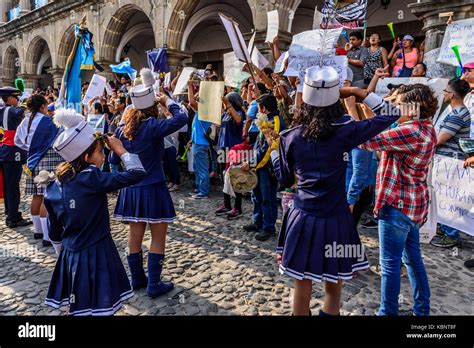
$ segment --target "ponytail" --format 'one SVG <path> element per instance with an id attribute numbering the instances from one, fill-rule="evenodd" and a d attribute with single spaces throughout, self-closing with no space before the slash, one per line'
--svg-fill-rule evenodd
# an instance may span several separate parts
<path id="1" fill-rule="evenodd" d="M 42 106 L 47 105 L 47 101 L 44 96 L 37 94 L 33 95 L 27 99 L 26 106 L 30 113 L 29 118 L 27 132 L 26 139 L 25 137 L 25 142 L 27 141 L 28 135 L 34 118 L 41 108 Z"/>

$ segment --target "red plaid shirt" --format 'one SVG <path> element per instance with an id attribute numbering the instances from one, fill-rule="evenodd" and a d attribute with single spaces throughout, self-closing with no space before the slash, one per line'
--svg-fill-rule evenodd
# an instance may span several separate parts
<path id="1" fill-rule="evenodd" d="M 360 147 L 367 150 L 376 151 L 382 151 L 381 159 L 377 172 L 375 214 L 385 205 L 393 207 L 400 210 L 411 219 L 420 225 L 424 223 L 428 214 L 429 198 L 427 183 L 428 170 L 436 149 L 436 134 L 433 124 L 428 120 L 413 120 L 401 124 L 395 128 L 384 131 Z M 387 102 L 384 109 L 394 110 L 392 106 L 387 107 Z"/>

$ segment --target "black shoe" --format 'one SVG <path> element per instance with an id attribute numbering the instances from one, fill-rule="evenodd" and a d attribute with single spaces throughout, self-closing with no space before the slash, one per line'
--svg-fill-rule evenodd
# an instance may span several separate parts
<path id="1" fill-rule="evenodd" d="M 262 229 L 255 224 L 251 224 L 243 226 L 243 229 L 247 232 L 260 232 L 261 230 Z"/>
<path id="2" fill-rule="evenodd" d="M 16 222 L 11 222 L 8 227 L 13 228 L 22 227 L 30 225 L 33 223 L 31 220 L 22 219 Z"/>
<path id="3" fill-rule="evenodd" d="M 260 241 L 265 241 L 275 236 L 277 234 L 273 231 L 269 230 L 264 230 L 256 234 L 255 238 Z"/>
<path id="4" fill-rule="evenodd" d="M 34 238 L 35 240 L 39 240 L 43 239 L 43 236 L 45 236 L 41 233 L 34 233 Z"/>
<path id="5" fill-rule="evenodd" d="M 43 240 L 42 243 L 43 247 L 47 247 L 52 246 L 52 243 L 49 241 Z"/>
<path id="6" fill-rule="evenodd" d="M 467 260 L 464 264 L 465 267 L 469 269 L 474 267 L 474 259 L 470 259 L 472 260 Z"/>

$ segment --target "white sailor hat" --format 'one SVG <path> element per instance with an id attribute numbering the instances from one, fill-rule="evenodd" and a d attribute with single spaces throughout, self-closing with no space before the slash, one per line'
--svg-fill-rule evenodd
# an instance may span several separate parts
<path id="1" fill-rule="evenodd" d="M 155 88 L 154 87 L 157 83 L 157 82 L 150 69 L 145 68 L 140 71 L 141 84 L 135 86 L 130 90 L 129 94 L 131 98 L 134 109 L 146 109 L 154 105 L 156 102 Z"/>
<path id="2" fill-rule="evenodd" d="M 332 67 L 322 67 L 317 66 L 306 69 L 306 71 L 302 98 L 305 103 L 313 106 L 322 107 L 328 106 L 336 103 L 339 99 L 340 95 L 339 91 L 340 87 L 340 79 L 336 70 Z"/>
<path id="3" fill-rule="evenodd" d="M 96 131 L 88 124 L 83 116 L 79 114 L 73 109 L 59 109 L 55 114 L 54 121 L 59 125 L 65 127 L 65 131 L 59 135 L 53 145 L 54 150 L 65 160 L 69 162 L 73 161 L 83 154 L 92 144 L 96 138 Z"/>

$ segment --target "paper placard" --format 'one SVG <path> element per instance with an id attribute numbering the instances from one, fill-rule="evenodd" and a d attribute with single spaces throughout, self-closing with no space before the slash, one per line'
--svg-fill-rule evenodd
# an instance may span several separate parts
<path id="1" fill-rule="evenodd" d="M 278 10 L 273 10 L 275 11 L 267 12 L 267 35 L 265 41 L 266 42 L 273 42 L 274 38 L 278 36 L 279 30 L 279 17 Z"/>
<path id="2" fill-rule="evenodd" d="M 102 95 L 107 84 L 106 79 L 105 77 L 97 74 L 94 74 L 92 78 L 88 88 L 82 102 L 83 105 L 88 105 L 89 101 L 93 98 Z"/>
<path id="3" fill-rule="evenodd" d="M 242 61 L 246 62 L 246 61 L 250 62 L 251 58 L 244 39 L 242 34 L 239 28 L 237 23 L 230 18 L 220 13 L 219 15 L 222 21 L 232 45 L 233 50 L 237 58 Z"/>
<path id="4" fill-rule="evenodd" d="M 275 67 L 274 72 L 276 73 L 280 73 L 284 71 L 284 61 L 288 58 L 289 54 L 288 51 L 284 51 L 286 52 L 282 52 L 279 58 L 275 64 Z"/>
<path id="5" fill-rule="evenodd" d="M 425 53 L 424 58 L 424 64 L 427 66 L 426 77 L 431 78 L 453 78 L 455 75 L 455 68 L 451 65 L 443 64 L 436 61 L 440 53 L 441 48 L 437 48 Z"/>
<path id="6" fill-rule="evenodd" d="M 207 121 L 216 124 L 221 125 L 222 105 L 222 98 L 224 94 L 224 81 L 202 81 L 200 85 L 199 97 L 198 106 L 198 119 L 202 121 Z"/>
<path id="7" fill-rule="evenodd" d="M 436 197 L 438 222 L 472 235 L 474 235 L 474 169 L 468 167 L 464 169 L 463 161 L 440 155 L 434 155 L 433 166 L 432 183 Z"/>
<path id="8" fill-rule="evenodd" d="M 174 90 L 173 94 L 176 95 L 182 94 L 186 93 L 187 89 L 187 85 L 192 75 L 196 70 L 194 67 L 184 67 L 179 77 Z"/>
<path id="9" fill-rule="evenodd" d="M 225 85 L 230 87 L 235 88 L 239 87 L 240 83 L 244 80 L 248 79 L 251 75 L 241 70 L 245 64 L 237 59 L 234 52 L 230 52 L 223 55 L 224 63 L 224 67 Z"/>
<path id="10" fill-rule="evenodd" d="M 163 83 L 164 87 L 169 88 L 171 81 L 171 72 L 168 72 L 165 76 L 164 81 Z"/>
<path id="11" fill-rule="evenodd" d="M 257 47 L 254 47 L 252 51 L 252 64 L 256 66 L 259 70 L 263 70 L 264 68 L 268 66 L 269 62 L 263 54 L 261 54 Z"/>
<path id="12" fill-rule="evenodd" d="M 94 130 L 103 134 L 105 129 L 105 116 L 103 115 L 99 115 L 89 114 L 87 118 L 87 122 Z"/>
<path id="13" fill-rule="evenodd" d="M 335 68 L 339 75 L 340 79 L 340 86 L 342 87 L 344 82 L 347 78 L 347 74 L 348 64 L 346 56 L 328 56 L 323 58 L 323 66 L 329 66 Z M 297 87 L 298 93 L 303 91 L 304 80 L 305 76 L 305 70 L 303 73 L 299 75 L 300 82 Z M 312 66 L 320 65 L 316 64 Z"/>
<path id="14" fill-rule="evenodd" d="M 459 64 L 453 50 L 451 48 L 456 45 L 458 45 L 462 63 L 474 62 L 474 17 L 454 22 L 452 24 L 448 25 L 444 36 L 440 52 L 437 61 L 439 63 L 449 64 L 457 67 Z"/>
<path id="15" fill-rule="evenodd" d="M 435 96 L 438 100 L 438 108 L 436 113 L 433 117 L 433 121 L 437 118 L 441 110 L 443 104 L 444 98 L 444 91 L 450 79 L 436 78 L 432 79 L 421 77 L 416 77 L 414 78 L 388 78 L 380 79 L 377 84 L 376 88 L 375 93 L 382 97 L 389 93 L 388 84 L 396 85 L 400 85 L 402 84 L 406 85 L 418 83 L 422 84 L 427 85 L 432 89 L 435 94 Z"/>

